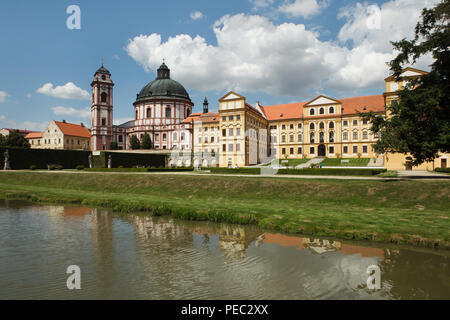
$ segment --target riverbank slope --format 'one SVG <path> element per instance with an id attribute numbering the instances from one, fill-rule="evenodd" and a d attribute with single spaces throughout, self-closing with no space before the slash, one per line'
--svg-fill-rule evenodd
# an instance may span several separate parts
<path id="1" fill-rule="evenodd" d="M 227 177 L 202 175 L 194 176 L 173 175 L 103 174 L 84 173 L 64 174 L 48 172 L 0 172 L 0 198 L 31 200 L 37 202 L 68 203 L 107 207 L 126 212 L 141 211 L 156 215 L 171 215 L 181 219 L 239 223 L 253 223 L 265 228 L 302 234 L 384 242 L 407 243 L 423 246 L 436 246 L 450 248 L 450 181 L 422 181 L 304 180 L 275 178 Z"/>

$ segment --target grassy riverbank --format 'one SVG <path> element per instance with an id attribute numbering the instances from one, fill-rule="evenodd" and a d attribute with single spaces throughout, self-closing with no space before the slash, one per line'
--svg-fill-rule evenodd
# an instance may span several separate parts
<path id="1" fill-rule="evenodd" d="M 239 223 L 255 223 L 261 227 L 302 234 L 384 242 L 407 243 L 423 246 L 436 246 L 450 248 L 450 181 L 372 181 L 346 180 L 305 180 L 274 178 L 230 177 L 201 175 L 197 176 L 137 174 L 113 174 L 78 172 L 72 173 L 16 172 L 0 172 L 0 198 L 20 199 L 38 202 L 67 203 L 108 207 L 124 212 L 145 211 L 155 215 L 167 215 L 190 220 L 206 220 Z"/>

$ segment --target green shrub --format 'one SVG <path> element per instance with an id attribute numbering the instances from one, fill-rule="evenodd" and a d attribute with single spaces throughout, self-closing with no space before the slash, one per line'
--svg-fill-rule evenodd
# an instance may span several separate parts
<path id="1" fill-rule="evenodd" d="M 435 171 L 438 172 L 446 173 L 450 173 L 450 168 L 436 168 Z"/>
<path id="2" fill-rule="evenodd" d="M 36 165 L 32 165 L 28 168 L 31 170 L 37 170 L 37 166 Z"/>
<path id="3" fill-rule="evenodd" d="M 80 170 L 80 171 L 85 169 L 85 166 L 83 165 L 79 165 L 75 168 L 78 170 Z"/>
<path id="4" fill-rule="evenodd" d="M 192 171 L 195 169 L 192 167 L 188 167 L 170 168 L 153 168 L 149 167 L 145 170 L 147 170 L 147 172 L 185 172 Z"/>
<path id="5" fill-rule="evenodd" d="M 261 173 L 261 169 L 259 168 L 217 168 L 214 167 L 210 168 L 211 173 L 222 174 L 255 174 L 257 175 Z"/>
<path id="6" fill-rule="evenodd" d="M 345 169 L 323 168 L 319 169 L 315 168 L 307 168 L 303 169 L 282 169 L 278 170 L 277 174 L 281 175 L 285 174 L 294 175 L 327 175 L 348 176 L 374 176 L 387 171 L 386 169 Z"/>
<path id="7" fill-rule="evenodd" d="M 48 165 L 48 170 L 55 171 L 53 170 L 57 170 L 57 166 L 55 165 Z"/>
<path id="8" fill-rule="evenodd" d="M 101 152 L 99 156 L 94 156 L 94 166 L 97 168 L 107 168 L 108 160 L 109 156 L 111 156 L 113 166 L 116 168 L 122 167 L 123 168 L 130 168 L 138 166 L 142 166 L 145 167 L 150 166 L 165 167 L 166 160 L 167 154 L 136 153 L 116 152 L 109 152 Z"/>

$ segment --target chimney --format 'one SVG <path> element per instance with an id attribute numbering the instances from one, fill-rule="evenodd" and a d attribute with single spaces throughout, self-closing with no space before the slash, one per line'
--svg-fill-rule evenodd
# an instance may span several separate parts
<path id="1" fill-rule="evenodd" d="M 64 123 L 66 123 L 66 120 L 61 121 Z"/>
<path id="2" fill-rule="evenodd" d="M 81 127 L 84 127 L 84 123 L 81 123 Z"/>

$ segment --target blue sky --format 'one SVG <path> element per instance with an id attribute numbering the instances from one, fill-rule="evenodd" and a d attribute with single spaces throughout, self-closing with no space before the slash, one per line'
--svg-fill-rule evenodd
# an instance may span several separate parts
<path id="1" fill-rule="evenodd" d="M 155 1 L 54 0 L 32 1 L 16 0 L 0 2 L 0 33 L 3 44 L 0 51 L 0 127 L 19 127 L 23 129 L 43 129 L 51 119 L 88 123 L 87 108 L 91 105 L 84 91 L 90 92 L 90 83 L 102 57 L 115 83 L 114 102 L 115 118 L 119 121 L 133 117 L 132 104 L 139 90 L 155 78 L 155 70 L 164 57 L 172 72 L 172 76 L 186 87 L 195 105 L 194 111 L 200 111 L 204 97 L 208 97 L 211 109 L 217 110 L 217 99 L 231 89 L 247 97 L 248 102 L 266 105 L 309 100 L 320 94 L 338 98 L 349 96 L 383 93 L 384 85 L 383 79 L 388 76 L 385 64 L 393 55 L 389 41 L 411 36 L 422 7 L 434 5 L 434 0 L 350 1 L 328 0 L 289 0 L 189 1 L 177 0 Z M 66 7 L 77 4 L 81 10 L 81 30 L 68 30 Z M 367 27 L 366 20 L 374 17 L 370 7 L 379 9 L 382 24 L 373 28 Z M 426 69 L 431 60 L 424 59 L 416 66 Z"/>

